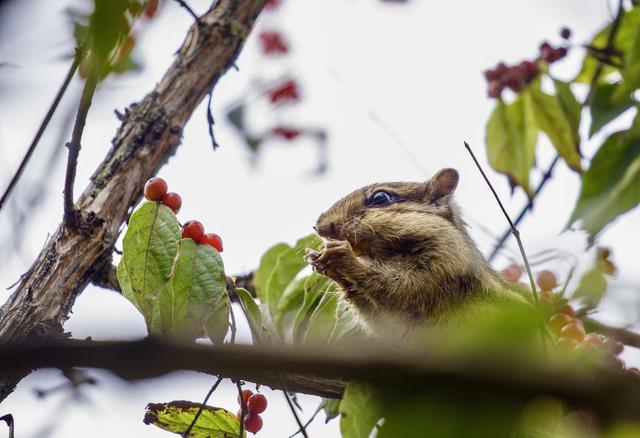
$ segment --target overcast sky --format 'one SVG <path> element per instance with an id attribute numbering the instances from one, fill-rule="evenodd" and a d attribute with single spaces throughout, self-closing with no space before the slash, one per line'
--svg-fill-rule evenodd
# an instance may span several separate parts
<path id="1" fill-rule="evenodd" d="M 277 241 L 290 242 L 310 232 L 318 214 L 346 193 L 371 182 L 390 180 L 423 180 L 442 167 L 456 167 L 462 174 L 456 197 L 470 225 L 472 235 L 485 253 L 492 247 L 492 235 L 502 234 L 507 225 L 461 143 L 467 139 L 484 162 L 484 126 L 494 104 L 487 96 L 482 71 L 500 61 L 515 62 L 535 56 L 541 40 L 560 42 L 558 31 L 565 24 L 573 30 L 575 43 L 583 43 L 612 15 L 604 0 L 466 1 L 452 2 L 410 1 L 403 5 L 385 4 L 377 0 L 285 0 L 281 10 L 262 16 L 257 28 L 278 30 L 286 35 L 292 44 L 292 54 L 279 62 L 262 57 L 252 37 L 238 60 L 239 71 L 231 70 L 220 81 L 214 94 L 215 133 L 221 148 L 213 153 L 207 131 L 204 105 L 197 110 L 185 130 L 182 147 L 159 173 L 184 200 L 179 220 L 198 219 L 224 239 L 223 257 L 228 274 L 255 269 L 263 252 Z M 63 9 L 79 1 L 22 0 L 8 5 L 0 22 L 0 62 L 11 63 L 0 70 L 0 188 L 5 188 L 67 70 L 73 43 Z M 6 288 L 25 272 L 62 216 L 63 171 L 69 130 L 69 115 L 77 101 L 81 84 L 75 81 L 9 207 L 0 216 L 0 287 Z M 112 112 L 144 97 L 168 67 L 190 24 L 190 16 L 169 1 L 157 20 L 140 29 L 140 43 L 135 52 L 143 67 L 142 71 L 111 79 L 101 84 L 85 130 L 75 191 L 80 194 L 98 163 L 104 158 L 119 122 Z M 69 437 L 91 430 L 92 436 L 167 436 L 141 423 L 146 403 L 183 399 L 200 401 L 214 378 L 187 372 L 129 386 L 103 372 L 96 372 L 101 384 L 85 392 L 92 404 L 68 405 L 51 437 Z M 224 117 L 225 108 L 251 90 L 286 73 L 302 82 L 302 103 L 274 111 L 256 100 L 252 121 L 257 129 L 288 122 L 327 130 L 329 169 L 320 178 L 309 173 L 317 164 L 317 151 L 312 140 L 267 144 L 255 169 L 250 166 L 248 152 Z M 575 259 L 584 270 L 593 259 L 580 232 L 561 233 L 577 196 L 579 178 L 562 163 L 531 214 L 520 228 L 528 253 L 554 248 L 574 255 L 543 266 L 565 275 Z M 146 335 L 143 319 L 128 301 L 112 292 L 89 286 L 79 298 L 65 327 L 77 338 L 128 339 Z M 637 210 L 622 217 L 602 234 L 600 243 L 612 247 L 620 273 L 615 283 L 617 294 L 601 317 L 619 323 L 637 321 L 638 307 L 631 295 L 638 292 L 637 248 L 640 214 Z M 0 414 L 11 412 L 16 417 L 18 437 L 35 436 L 66 399 L 63 393 L 38 401 L 33 395 L 33 388 L 53 386 L 62 381 L 57 371 L 41 371 L 27 378 L 0 408 Z M 272 393 L 261 437 L 283 437 L 296 429 L 280 393 Z M 509 211 L 516 215 L 525 200 L 520 192 L 511 197 L 505 179 L 493 173 L 492 178 Z M 15 214 L 24 208 L 24 197 L 36 190 L 44 199 L 21 218 L 21 241 L 13 242 Z M 553 72 L 567 80 L 576 73 L 584 51 L 577 47 Z M 211 404 L 236 410 L 234 389 L 227 385 L 217 391 Z M 331 436 L 337 434 L 337 420 L 325 427 L 320 420 L 310 429 L 312 436 Z M 539 167 L 545 168 L 554 156 L 551 146 L 543 139 L 537 155 Z M 603 138 L 601 134 L 582 146 L 585 157 L 590 157 Z M 304 418 L 312 413 L 318 400 L 303 396 Z M 192 0 L 192 7 L 203 12 L 207 2 Z M 503 257 L 495 267 L 508 263 Z"/>

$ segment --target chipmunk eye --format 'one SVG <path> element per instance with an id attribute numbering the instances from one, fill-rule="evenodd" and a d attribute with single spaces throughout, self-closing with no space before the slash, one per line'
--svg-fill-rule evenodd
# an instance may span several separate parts
<path id="1" fill-rule="evenodd" d="M 394 195 L 386 191 L 380 190 L 375 192 L 367 199 L 366 204 L 367 207 L 387 205 L 397 201 L 399 199 Z"/>

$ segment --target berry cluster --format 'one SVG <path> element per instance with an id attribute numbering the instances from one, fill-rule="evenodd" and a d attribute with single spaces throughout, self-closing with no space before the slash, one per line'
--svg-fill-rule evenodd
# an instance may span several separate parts
<path id="1" fill-rule="evenodd" d="M 242 401 L 239 395 L 237 401 L 242 406 L 243 402 L 246 409 L 244 420 L 242 417 L 242 410 L 238 411 L 237 416 L 239 420 L 243 421 L 244 429 L 255 434 L 263 427 L 263 420 L 259 414 L 263 413 L 267 407 L 267 398 L 262 394 L 255 394 L 249 389 L 242 390 Z"/>
<path id="2" fill-rule="evenodd" d="M 161 178 L 153 177 L 146 182 L 144 189 L 144 195 L 147 200 L 152 201 L 159 202 L 169 207 L 176 215 L 179 211 L 182 203 L 181 198 L 177 193 L 169 192 L 167 183 Z M 183 225 L 181 231 L 182 238 L 189 238 L 200 244 L 206 244 L 213 247 L 219 252 L 223 252 L 223 246 L 221 237 L 214 233 L 205 233 L 204 227 L 201 222 L 194 220 L 190 220 Z"/>
<path id="3" fill-rule="evenodd" d="M 534 60 L 525 60 L 517 64 L 509 66 L 502 62 L 498 63 L 495 67 L 484 72 L 484 76 L 488 84 L 488 96 L 492 98 L 496 98 L 500 97 L 503 90 L 508 88 L 517 93 L 523 90 L 525 86 L 536 78 L 540 70 L 539 66 L 539 62 L 543 61 L 549 64 L 553 63 L 565 57 L 569 49 L 565 46 L 554 47 L 546 41 L 539 46 L 539 54 Z M 563 28 L 560 33 L 564 39 L 568 39 L 571 35 L 571 31 L 567 28 Z"/>
<path id="4" fill-rule="evenodd" d="M 565 300 L 552 291 L 558 286 L 557 276 L 552 272 L 544 269 L 536 275 L 536 282 L 540 290 L 539 298 L 541 306 L 550 316 L 548 320 L 548 326 L 557 336 L 557 343 L 561 349 L 583 353 L 595 352 L 606 358 L 607 362 L 619 369 L 625 369 L 625 363 L 617 356 L 623 352 L 624 347 L 622 343 L 598 333 L 587 333 L 583 323 L 578 317 L 574 308 Z M 525 270 L 520 265 L 512 264 L 501 271 L 501 275 L 510 282 L 517 283 Z M 598 248 L 598 263 L 602 265 L 603 272 L 615 272 L 615 265 L 609 260 L 610 252 L 605 248 Z M 626 368 L 627 372 L 640 377 L 640 371 L 636 368 Z"/>

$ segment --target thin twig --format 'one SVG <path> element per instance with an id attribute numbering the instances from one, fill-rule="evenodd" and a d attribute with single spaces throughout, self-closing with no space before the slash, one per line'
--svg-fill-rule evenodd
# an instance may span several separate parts
<path id="1" fill-rule="evenodd" d="M 323 407 L 323 402 L 322 404 L 321 402 L 312 415 L 307 421 L 304 425 L 305 430 L 315 419 L 318 414 L 322 411 Z M 301 433 L 303 429 L 298 429 L 297 431 L 288 437 L 288 438 L 292 438 Z"/>
<path id="2" fill-rule="evenodd" d="M 209 399 L 213 393 L 217 388 L 224 378 L 218 377 L 216 381 L 210 389 L 203 401 L 192 421 L 188 427 L 183 434 L 183 437 L 188 437 L 192 429 L 195 425 L 199 417 L 206 406 Z"/>
<path id="3" fill-rule="evenodd" d="M 75 217 L 73 189 L 76 175 L 78 158 L 81 146 L 82 135 L 84 130 L 89 109 L 98 83 L 99 75 L 98 69 L 92 68 L 86 80 L 75 120 L 71 141 L 67 144 L 68 150 L 68 157 L 64 187 L 64 221 L 65 225 L 69 226 L 75 223 Z"/>
<path id="4" fill-rule="evenodd" d="M 298 425 L 300 433 L 305 437 L 303 438 L 308 438 L 308 435 L 305 426 L 301 421 L 289 396 L 287 388 L 286 383 L 282 377 L 281 373 L 277 373 L 283 388 L 282 392 L 293 415 L 295 420 Z"/>
<path id="5" fill-rule="evenodd" d="M 511 228 L 511 231 L 517 241 L 529 279 L 531 288 L 536 306 L 539 307 L 539 302 L 538 295 L 531 269 L 520 237 L 520 234 L 505 209 L 497 193 L 485 173 L 470 147 L 468 143 L 465 140 L 464 144 L 466 148 L 493 194 Z M 543 344 L 544 346 L 545 333 L 543 325 L 542 328 Z"/>
<path id="6" fill-rule="evenodd" d="M 236 385 L 238 392 L 238 396 L 240 403 L 240 426 L 239 437 L 243 437 L 244 429 L 244 422 L 245 416 L 247 412 L 247 408 L 246 403 L 244 399 L 243 393 L 239 379 L 232 380 Z"/>
<path id="7" fill-rule="evenodd" d="M 9 427 L 9 433 L 8 438 L 14 438 L 14 420 L 12 414 L 7 414 L 0 417 L 0 421 L 4 421 L 6 422 L 8 427 Z"/>
<path id="8" fill-rule="evenodd" d="M 178 5 L 186 10 L 194 19 L 198 24 L 201 24 L 200 19 L 200 18 L 191 8 L 184 0 L 174 0 Z"/>
<path id="9" fill-rule="evenodd" d="M 557 155 L 556 156 L 549 166 L 535 190 L 532 197 L 528 201 L 525 207 L 520 212 L 513 223 L 515 226 L 519 225 L 526 215 L 532 208 L 534 203 L 534 200 L 551 178 L 554 169 L 558 162 L 561 156 Z M 508 228 L 503 234 L 497 242 L 487 260 L 490 262 L 495 258 L 502 248 L 511 233 L 511 228 Z"/>
<path id="10" fill-rule="evenodd" d="M 39 127 L 29 147 L 18 168 L 12 178 L 7 188 L 0 199 L 0 211 L 1 211 L 22 175 L 25 168 L 50 122 L 76 71 L 78 67 L 80 57 L 77 53 L 74 60 L 67 73 L 64 80 Z"/>
<path id="11" fill-rule="evenodd" d="M 208 128 L 208 132 L 211 139 L 213 149 L 216 150 L 219 146 L 215 138 L 214 131 L 213 127 L 214 127 L 215 122 L 212 111 L 212 99 L 213 89 L 209 93 L 208 98 L 207 109 L 206 113 Z"/>

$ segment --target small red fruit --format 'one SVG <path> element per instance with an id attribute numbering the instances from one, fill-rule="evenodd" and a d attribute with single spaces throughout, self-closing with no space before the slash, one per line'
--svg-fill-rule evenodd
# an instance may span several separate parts
<path id="1" fill-rule="evenodd" d="M 536 281 L 541 290 L 545 291 L 549 291 L 557 286 L 557 278 L 553 272 L 546 270 L 542 270 L 537 276 Z"/>
<path id="2" fill-rule="evenodd" d="M 249 404 L 248 403 L 249 398 L 253 395 L 254 395 L 253 391 L 252 391 L 248 389 L 244 389 L 243 391 L 242 389 L 242 396 L 244 400 L 245 405 Z M 238 404 L 241 405 L 241 402 L 240 395 L 238 395 L 237 400 Z"/>
<path id="3" fill-rule="evenodd" d="M 181 198 L 178 194 L 173 192 L 168 192 L 170 193 L 165 194 L 162 199 L 162 203 L 168 207 L 176 214 L 178 213 L 181 207 L 182 202 Z"/>
<path id="4" fill-rule="evenodd" d="M 199 243 L 202 244 L 206 244 L 211 246 L 215 248 L 218 252 L 222 252 L 223 251 L 223 247 L 222 240 L 217 234 L 213 233 L 206 233 Z"/>
<path id="5" fill-rule="evenodd" d="M 148 200 L 153 201 L 161 201 L 164 195 L 167 193 L 168 187 L 167 183 L 161 178 L 153 177 L 146 182 L 144 189 L 144 195 Z"/>
<path id="6" fill-rule="evenodd" d="M 574 320 L 572 317 L 564 313 L 556 313 L 550 317 L 549 325 L 552 330 L 559 334 L 563 327 L 573 322 Z"/>
<path id="7" fill-rule="evenodd" d="M 182 238 L 190 238 L 198 243 L 203 239 L 204 235 L 204 229 L 203 224 L 196 220 L 192 220 L 185 223 L 182 228 Z"/>
<path id="8" fill-rule="evenodd" d="M 560 332 L 562 337 L 572 338 L 578 342 L 580 342 L 584 339 L 585 333 L 584 327 L 580 324 L 576 322 L 573 322 L 566 325 L 562 328 Z"/>
<path id="9" fill-rule="evenodd" d="M 249 411 L 253 414 L 259 414 L 265 411 L 268 403 L 266 397 L 262 394 L 253 394 L 249 399 L 247 404 Z"/>
<path id="10" fill-rule="evenodd" d="M 261 430 L 263 425 L 263 421 L 260 415 L 252 413 L 245 417 L 244 422 L 244 426 L 245 430 L 254 434 Z"/>

